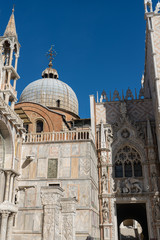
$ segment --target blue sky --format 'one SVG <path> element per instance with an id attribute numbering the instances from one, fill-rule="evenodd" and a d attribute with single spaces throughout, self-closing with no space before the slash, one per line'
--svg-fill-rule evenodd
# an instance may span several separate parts
<path id="1" fill-rule="evenodd" d="M 40 78 L 42 71 L 48 66 L 48 61 L 45 55 L 53 43 L 57 53 L 53 66 L 58 71 L 60 79 L 72 87 L 78 97 L 79 103 L 79 114 L 81 118 L 89 118 L 89 95 L 94 94 L 98 91 L 100 95 L 104 88 L 108 95 L 111 90 L 112 94 L 115 89 L 120 91 L 125 90 L 129 87 L 134 91 L 134 88 L 140 89 L 140 83 L 144 68 L 145 40 L 145 30 L 144 9 L 143 0 L 131 1 L 126 0 L 120 1 L 116 0 L 112 1 L 106 0 L 45 0 L 47 1 L 38 0 L 16 1 L 6 0 L 0 4 L 0 35 L 3 35 L 5 28 L 10 17 L 13 3 L 15 3 L 15 15 L 18 37 L 21 47 L 18 69 L 20 77 L 17 84 L 18 98 L 24 87 L 31 82 Z M 155 7 L 157 0 L 152 2 Z"/>

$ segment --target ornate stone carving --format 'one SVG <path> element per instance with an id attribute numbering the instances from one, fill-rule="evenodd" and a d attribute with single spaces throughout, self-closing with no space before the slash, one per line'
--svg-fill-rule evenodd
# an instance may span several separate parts
<path id="1" fill-rule="evenodd" d="M 154 197 L 154 201 L 153 199 L 154 205 L 154 214 L 156 219 L 159 220 L 160 218 L 160 200 L 159 193 L 157 192 Z"/>
<path id="2" fill-rule="evenodd" d="M 134 98 L 133 94 L 132 93 L 131 89 L 128 88 L 126 92 L 125 100 L 126 99 L 127 100 L 131 98 L 132 101 Z"/>
<path id="3" fill-rule="evenodd" d="M 124 186 L 123 187 L 122 192 L 125 193 L 140 193 L 142 192 L 142 188 L 140 184 L 140 181 L 137 179 L 131 178 L 127 178 L 129 179 L 125 179 L 123 183 Z"/>
<path id="4" fill-rule="evenodd" d="M 121 100 L 118 90 L 115 90 L 113 94 L 113 101 L 117 100 L 115 99 Z"/>
<path id="5" fill-rule="evenodd" d="M 102 178 L 101 179 L 102 193 L 106 193 L 108 189 L 108 182 L 106 174 L 103 174 Z"/>
<path id="6" fill-rule="evenodd" d="M 62 231 L 63 235 L 62 239 L 65 240 L 71 240 L 73 239 L 72 236 L 73 227 L 72 224 L 73 226 L 72 221 L 72 217 L 70 216 L 65 215 L 64 217 L 63 215 L 63 227 Z"/>
<path id="7" fill-rule="evenodd" d="M 121 136 L 124 138 L 129 138 L 130 134 L 130 133 L 127 129 L 123 129 L 121 133 Z"/>
<path id="8" fill-rule="evenodd" d="M 115 193 L 119 194 L 124 193 L 122 194 L 135 193 L 133 194 L 137 193 L 140 194 L 138 193 L 142 193 L 142 188 L 141 183 L 138 179 L 132 178 L 127 178 L 127 179 L 120 181 L 121 180 L 117 180 Z"/>
<path id="9" fill-rule="evenodd" d="M 148 5 L 151 13 L 153 11 L 152 6 L 152 0 L 144 0 L 145 12 L 146 14 L 148 12 L 147 7 Z"/>
<path id="10" fill-rule="evenodd" d="M 160 2 L 158 2 L 155 9 L 154 13 L 159 13 L 160 9 Z"/>
<path id="11" fill-rule="evenodd" d="M 43 236 L 43 240 L 48 240 L 48 239 L 52 240 L 56 239 L 54 237 L 54 209 L 50 208 L 49 209 L 45 209 L 44 214 L 44 225 Z"/>
<path id="12" fill-rule="evenodd" d="M 104 223 L 107 222 L 109 219 L 109 211 L 108 202 L 106 201 L 105 200 L 102 208 L 102 211 L 103 221 Z"/>
<path id="13" fill-rule="evenodd" d="M 158 190 L 158 179 L 157 175 L 155 171 L 153 171 L 151 175 L 152 179 L 152 187 L 154 192 L 157 192 Z"/>
<path id="14" fill-rule="evenodd" d="M 114 191 L 118 194 L 120 194 L 122 192 L 121 187 L 121 182 L 122 181 L 118 180 L 116 186 L 116 190 Z"/>
<path id="15" fill-rule="evenodd" d="M 125 102 L 121 102 L 120 105 L 120 112 L 123 118 L 126 118 L 127 111 L 126 104 Z"/>
<path id="16" fill-rule="evenodd" d="M 89 174 L 90 170 L 90 162 L 88 158 L 81 158 L 80 161 L 80 173 L 81 175 L 85 175 L 85 176 Z"/>
<path id="17" fill-rule="evenodd" d="M 100 102 L 103 102 L 103 100 L 106 101 L 108 101 L 107 95 L 105 91 L 103 89 L 103 91 L 100 98 Z"/>

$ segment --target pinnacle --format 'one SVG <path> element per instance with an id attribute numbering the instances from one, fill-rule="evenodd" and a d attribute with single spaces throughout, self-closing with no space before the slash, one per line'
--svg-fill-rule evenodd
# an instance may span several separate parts
<path id="1" fill-rule="evenodd" d="M 15 23 L 14 10 L 13 8 L 11 16 L 9 20 L 8 24 L 4 33 L 4 37 L 12 36 L 17 37 L 16 28 Z"/>

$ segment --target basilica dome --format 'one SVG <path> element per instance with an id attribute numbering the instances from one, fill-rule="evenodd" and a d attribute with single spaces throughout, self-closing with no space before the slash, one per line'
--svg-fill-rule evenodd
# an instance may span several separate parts
<path id="1" fill-rule="evenodd" d="M 68 111 L 77 115 L 78 115 L 78 100 L 75 93 L 74 92 L 70 86 L 58 79 L 58 75 L 57 71 L 50 66 L 50 67 L 45 69 L 42 73 L 42 79 L 37 80 L 29 84 L 23 91 L 20 97 L 20 102 L 30 102 L 37 103 L 49 108 L 57 108 L 59 109 Z"/>

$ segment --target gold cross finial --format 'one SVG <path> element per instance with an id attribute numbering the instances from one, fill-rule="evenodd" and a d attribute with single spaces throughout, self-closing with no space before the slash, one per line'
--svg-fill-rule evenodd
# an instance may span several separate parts
<path id="1" fill-rule="evenodd" d="M 54 49 L 54 45 L 51 45 L 51 47 L 47 53 L 47 56 L 49 60 L 49 67 L 52 67 L 53 66 L 52 62 L 57 54 L 55 50 Z"/>

